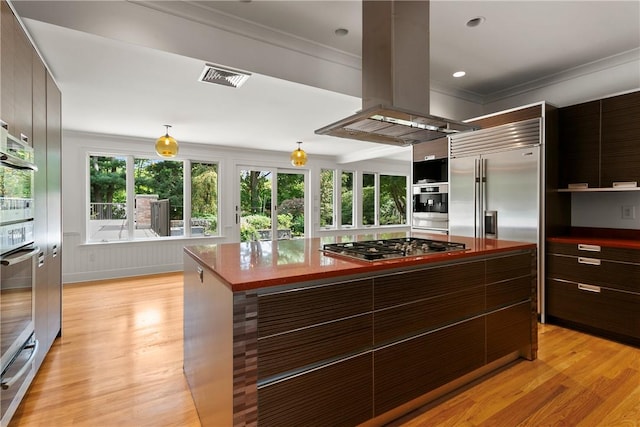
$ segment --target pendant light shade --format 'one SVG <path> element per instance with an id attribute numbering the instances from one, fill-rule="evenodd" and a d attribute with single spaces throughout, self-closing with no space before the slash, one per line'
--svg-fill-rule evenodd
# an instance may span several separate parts
<path id="1" fill-rule="evenodd" d="M 290 155 L 292 165 L 296 167 L 300 167 L 305 165 L 307 162 L 307 154 L 300 147 L 301 142 L 297 142 L 298 146 L 298 148 L 292 152 L 291 157 Z"/>
<path id="2" fill-rule="evenodd" d="M 172 137 L 167 133 L 171 125 L 164 125 L 166 128 L 166 132 L 164 136 L 162 136 L 156 140 L 155 148 L 157 154 L 163 157 L 175 157 L 178 153 L 178 142 Z"/>

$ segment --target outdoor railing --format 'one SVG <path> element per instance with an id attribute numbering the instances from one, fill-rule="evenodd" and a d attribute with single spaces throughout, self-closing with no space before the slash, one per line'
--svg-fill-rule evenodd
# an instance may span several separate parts
<path id="1" fill-rule="evenodd" d="M 90 218 L 93 220 L 105 220 L 122 219 L 126 219 L 126 203 L 90 203 Z"/>

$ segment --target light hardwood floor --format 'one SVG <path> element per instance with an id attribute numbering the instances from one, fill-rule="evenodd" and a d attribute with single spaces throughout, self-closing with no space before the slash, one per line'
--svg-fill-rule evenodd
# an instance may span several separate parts
<path id="1" fill-rule="evenodd" d="M 63 337 L 56 341 L 10 426 L 88 426 L 92 427 L 131 426 L 200 426 L 182 370 L 182 274 L 162 275 L 64 286 Z M 593 337 L 550 325 L 539 325 L 539 359 L 533 362 L 520 361 L 394 422 L 390 426 L 582 426 L 589 427 L 640 426 L 640 349 Z"/>

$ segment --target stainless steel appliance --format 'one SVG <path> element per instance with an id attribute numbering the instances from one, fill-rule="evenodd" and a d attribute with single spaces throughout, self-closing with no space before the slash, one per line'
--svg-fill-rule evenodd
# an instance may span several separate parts
<path id="1" fill-rule="evenodd" d="M 449 221 L 449 230 L 451 235 L 493 238 L 539 243 L 540 236 L 541 206 L 540 190 L 541 176 L 540 172 L 541 122 L 539 118 L 533 119 L 450 137 Z"/>
<path id="2" fill-rule="evenodd" d="M 476 128 L 472 125 L 436 116 L 430 114 L 429 11 L 429 1 L 393 1 L 362 1 L 362 110 L 353 115 L 314 131 L 318 134 L 402 146 L 429 141 Z"/>
<path id="3" fill-rule="evenodd" d="M 535 243 L 539 249 L 543 247 L 544 221 L 544 212 L 542 192 L 544 177 L 541 164 L 544 157 L 543 124 L 541 117 L 450 137 L 449 234 L 482 238 L 494 238 Z M 544 257 L 539 253 L 537 264 L 538 311 L 544 322 L 543 293 L 541 282 L 543 276 Z"/>
<path id="4" fill-rule="evenodd" d="M 461 243 L 452 242 L 410 237 L 400 238 L 384 239 L 365 241 L 351 242 L 328 244 L 323 245 L 323 251 L 327 253 L 368 261 L 375 261 L 389 259 L 421 256 L 439 253 L 457 251 L 465 249 L 465 244 Z"/>
<path id="5" fill-rule="evenodd" d="M 0 392 L 0 425 L 7 425 L 26 391 L 35 373 L 33 364 L 37 351 L 38 344 L 34 336 L 34 302 L 35 259 L 40 250 L 34 244 L 33 221 L 34 217 L 33 192 L 35 164 L 33 162 L 33 149 L 10 135 L 4 127 L 0 127 L 0 310 L 0 367 L 1 371 Z"/>
<path id="6" fill-rule="evenodd" d="M 424 229 L 445 234 L 448 232 L 448 206 L 449 202 L 448 195 L 448 183 L 434 183 L 432 184 L 421 184 L 413 186 L 412 217 L 412 227 L 418 229 Z"/>

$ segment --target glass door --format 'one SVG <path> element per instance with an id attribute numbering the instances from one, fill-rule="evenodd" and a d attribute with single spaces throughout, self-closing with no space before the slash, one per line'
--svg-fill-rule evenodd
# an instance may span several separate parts
<path id="1" fill-rule="evenodd" d="M 239 203 L 236 207 L 236 213 L 240 229 L 240 241 L 273 240 L 280 239 L 303 238 L 305 234 L 305 172 L 248 167 L 240 166 L 239 170 L 240 188 Z"/>
<path id="2" fill-rule="evenodd" d="M 277 174 L 277 199 L 278 239 L 297 238 L 305 238 L 305 173 L 297 171 L 279 170 Z"/>

